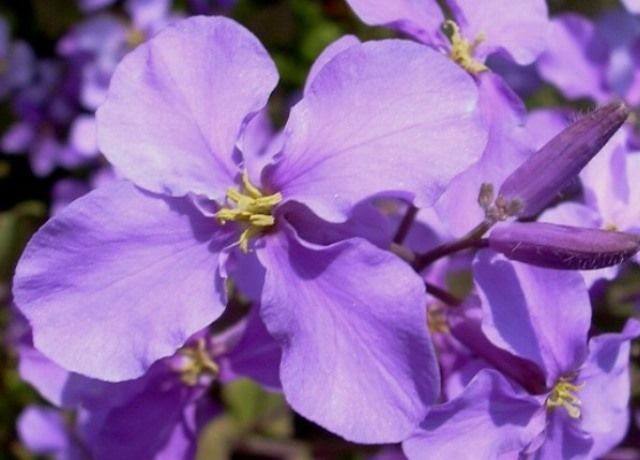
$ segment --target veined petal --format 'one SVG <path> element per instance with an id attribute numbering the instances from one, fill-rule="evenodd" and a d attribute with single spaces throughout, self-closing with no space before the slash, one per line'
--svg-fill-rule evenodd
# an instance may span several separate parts
<path id="1" fill-rule="evenodd" d="M 444 41 L 444 36 L 439 30 L 445 19 L 438 3 L 434 0 L 347 0 L 347 2 L 362 21 L 370 25 L 385 25 L 408 34 L 425 44 L 438 45 Z"/>
<path id="2" fill-rule="evenodd" d="M 192 334 L 208 325 L 222 313 L 226 300 L 221 278 L 218 272 L 218 252 L 232 241 L 214 220 L 203 217 L 188 199 L 166 199 L 143 192 L 126 182 L 117 182 L 96 190 L 72 203 L 41 228 L 28 245 L 17 267 L 14 282 L 14 301 L 32 325 L 35 346 L 51 359 L 69 370 L 104 380 L 118 381 L 141 376 L 156 359 L 173 354 Z"/>
<path id="3" fill-rule="evenodd" d="M 478 93 L 475 83 L 468 74 L 441 54 L 415 43 L 398 40 L 385 40 L 352 46 L 336 56 L 320 70 L 309 86 L 302 101 L 293 108 L 286 130 L 287 139 L 280 160 L 265 176 L 267 187 L 281 192 L 285 200 L 295 200 L 304 203 L 323 219 L 344 222 L 358 201 L 377 195 L 388 194 L 412 200 L 420 207 L 431 205 L 442 193 L 452 178 L 478 159 L 486 143 L 487 131 L 479 117 L 477 105 Z"/>
<path id="4" fill-rule="evenodd" d="M 483 310 L 483 331 L 495 345 L 521 357 L 536 362 L 547 376 L 547 386 L 551 387 L 559 377 L 575 369 L 587 355 L 587 334 L 589 330 L 591 317 L 591 307 L 587 289 L 581 276 L 576 272 L 544 269 L 510 261 L 489 251 L 480 251 L 474 262 L 474 274 Z"/>
<path id="5" fill-rule="evenodd" d="M 431 410 L 417 431 L 402 446 L 409 459 L 424 459 L 427 452 L 430 459 L 495 459 L 507 453 L 521 451 L 540 433 L 544 430 L 544 413 L 540 401 L 523 390 L 514 387 L 499 373 L 493 370 L 481 370 L 458 397 Z"/>
<path id="6" fill-rule="evenodd" d="M 283 229 L 266 237 L 264 246 L 258 250 L 258 256 L 267 269 L 261 314 L 267 328 L 284 349 L 280 371 L 284 392 L 288 401 L 297 412 L 324 427 L 350 440 L 363 443 L 388 443 L 401 441 L 418 425 L 435 399 L 440 389 L 437 365 L 426 327 L 426 294 L 421 280 L 401 260 L 360 238 L 349 239 L 327 247 L 304 245 L 291 231 Z"/>
<path id="7" fill-rule="evenodd" d="M 337 55 L 346 50 L 352 46 L 361 44 L 360 40 L 355 35 L 345 35 L 328 45 L 315 60 L 309 72 L 305 84 L 304 93 L 308 91 L 311 84 L 315 79 L 320 70 Z"/>
<path id="8" fill-rule="evenodd" d="M 113 76 L 108 99 L 98 112 L 98 135 L 100 149 L 124 176 L 147 190 L 179 196 L 190 192 L 221 200 L 238 171 L 231 157 L 241 129 L 247 117 L 262 109 L 278 79 L 274 64 L 256 37 L 233 21 L 219 17 L 193 17 L 165 29 L 155 37 L 137 48 L 121 62 Z"/>

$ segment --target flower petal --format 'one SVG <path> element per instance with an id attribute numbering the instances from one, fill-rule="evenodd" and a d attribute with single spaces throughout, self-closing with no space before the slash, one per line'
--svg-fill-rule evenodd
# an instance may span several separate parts
<path id="1" fill-rule="evenodd" d="M 280 161 L 266 175 L 267 187 L 281 192 L 284 198 L 302 202 L 323 219 L 344 222 L 357 202 L 374 195 L 389 194 L 414 200 L 418 207 L 429 206 L 440 196 L 451 179 L 478 159 L 485 145 L 487 132 L 480 119 L 477 108 L 478 91 L 474 82 L 464 71 L 444 56 L 421 45 L 402 40 L 385 40 L 352 46 L 335 57 L 321 69 L 300 103 L 293 108 L 286 130 L 287 137 Z"/>
<path id="2" fill-rule="evenodd" d="M 143 378 L 144 387 L 139 391 L 131 392 L 128 398 L 105 410 L 89 412 L 82 428 L 82 435 L 94 458 L 98 460 L 108 460 L 114 458 L 126 460 L 159 458 L 176 459 L 187 459 L 195 457 L 197 435 L 199 428 L 196 416 L 196 407 L 200 398 L 204 401 L 204 388 L 186 386 L 166 367 L 150 373 Z M 120 385 L 112 385 L 116 388 Z"/>
<path id="3" fill-rule="evenodd" d="M 488 142 L 480 160 L 454 179 L 435 207 L 441 219 L 448 225 L 448 229 L 456 236 L 462 236 L 484 220 L 486 214 L 478 203 L 478 197 L 482 183 L 491 183 L 496 189 L 508 175 L 527 159 L 526 158 L 534 151 L 523 130 L 525 108 L 519 98 L 497 74 L 486 72 L 478 76 L 481 109 L 487 124 L 490 128 Z"/>
<path id="4" fill-rule="evenodd" d="M 549 415 L 543 444 L 535 453 L 535 458 L 542 460 L 554 460 L 558 459 L 575 460 L 581 460 L 595 458 L 589 455 L 593 445 L 593 440 L 589 434 L 579 429 L 573 421 L 564 410 L 556 410 Z"/>
<path id="5" fill-rule="evenodd" d="M 157 359 L 170 355 L 194 333 L 209 324 L 221 314 L 225 304 L 225 296 L 218 270 L 218 252 L 231 241 L 214 220 L 203 218 L 188 199 L 165 199 L 140 191 L 127 182 L 116 182 L 78 199 L 46 224 L 31 240 L 18 265 L 14 282 L 15 302 L 32 324 L 36 349 L 69 370 L 105 380 L 124 380 L 140 376 Z"/>
<path id="6" fill-rule="evenodd" d="M 190 192 L 216 199 L 223 198 L 237 171 L 231 155 L 246 117 L 262 109 L 278 80 L 274 64 L 256 37 L 233 21 L 219 17 L 194 17 L 167 28 L 145 44 L 141 45 L 125 58 L 114 73 L 108 99 L 98 112 L 98 133 L 100 149 L 124 176 L 149 191 L 179 196 Z"/>
<path id="7" fill-rule="evenodd" d="M 574 99 L 582 97 L 589 97 L 601 102 L 608 99 L 605 69 L 609 60 L 609 50 L 605 41 L 594 26 L 588 19 L 576 14 L 566 13 L 553 19 L 549 34 L 549 43 L 553 43 L 541 56 L 538 62 L 538 68 L 541 76 L 560 90 L 567 98 Z"/>
<path id="8" fill-rule="evenodd" d="M 445 19 L 441 9 L 437 2 L 433 0 L 347 0 L 347 2 L 364 23 L 371 25 L 385 25 L 408 34 L 420 41 L 427 44 L 436 45 L 441 43 L 445 40 L 444 36 L 439 30 Z"/>
<path id="9" fill-rule="evenodd" d="M 506 260 L 503 256 L 498 256 L 489 251 L 480 251 L 474 262 L 474 273 L 483 311 L 483 331 L 495 345 L 521 357 L 537 363 L 547 376 L 547 386 L 551 387 L 559 377 L 575 369 L 586 357 L 587 335 L 590 326 L 591 308 L 588 292 L 581 276 L 576 272 L 544 269 Z"/>
<path id="10" fill-rule="evenodd" d="M 640 336 L 640 322 L 634 319 L 630 319 L 622 333 L 613 333 L 600 335 L 590 340 L 589 345 L 589 355 L 577 378 L 583 386 L 577 395 L 582 402 L 582 411 L 581 428 L 593 435 L 596 442 L 596 449 L 595 456 L 603 455 L 618 444 L 626 434 L 628 423 L 630 388 L 629 361 L 630 341 Z"/>
<path id="11" fill-rule="evenodd" d="M 315 79 L 320 70 L 337 55 L 346 50 L 352 46 L 360 44 L 360 40 L 355 35 L 345 35 L 327 46 L 315 60 L 310 70 L 305 83 L 304 94 L 308 91 L 311 84 Z"/>
<path id="12" fill-rule="evenodd" d="M 267 237 L 264 246 L 258 250 L 258 256 L 267 269 L 261 314 L 268 330 L 283 348 L 281 378 L 286 398 L 297 412 L 324 427 L 350 440 L 363 443 L 388 443 L 403 440 L 423 418 L 439 392 L 440 386 L 436 361 L 426 328 L 426 294 L 420 278 L 399 259 L 359 238 L 350 239 L 327 247 L 305 245 L 292 233 L 284 229 Z"/>
<path id="13" fill-rule="evenodd" d="M 461 27 L 465 38 L 471 42 L 480 36 L 484 37 L 477 49 L 477 55 L 482 59 L 498 50 L 505 50 L 518 64 L 525 65 L 533 63 L 541 52 L 547 47 L 548 12 L 545 0 L 521 0 L 516 3 L 506 0 L 485 0 L 481 2 L 474 0 L 445 0 L 451 8 L 455 18 L 462 23 Z"/>
<path id="14" fill-rule="evenodd" d="M 403 445 L 404 451 L 410 459 L 425 459 L 425 452 L 429 452 L 429 458 L 440 459 L 454 458 L 459 459 L 495 459 L 506 453 L 522 451 L 544 428 L 544 414 L 540 415 L 541 411 L 541 404 L 539 400 L 520 389 L 515 388 L 498 372 L 486 369 L 480 371 L 472 380 L 460 396 L 431 410 L 418 430 Z"/>
<path id="15" fill-rule="evenodd" d="M 240 342 L 224 357 L 224 361 L 228 364 L 228 368 L 221 380 L 229 381 L 242 376 L 248 376 L 268 389 L 280 389 L 279 367 L 281 358 L 281 351 L 279 345 L 269 334 L 260 318 L 256 307 L 249 313 Z"/>

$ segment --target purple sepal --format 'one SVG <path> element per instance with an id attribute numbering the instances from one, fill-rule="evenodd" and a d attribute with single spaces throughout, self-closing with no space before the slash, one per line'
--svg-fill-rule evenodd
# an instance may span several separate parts
<path id="1" fill-rule="evenodd" d="M 604 106 L 583 117 L 556 136 L 528 159 L 505 180 L 500 188 L 496 204 L 498 208 L 502 208 L 507 215 L 522 217 L 532 217 L 539 213 L 584 167 L 600 150 L 624 122 L 629 114 L 629 108 L 622 102 L 615 102 Z"/>
<path id="2" fill-rule="evenodd" d="M 541 267 L 572 270 L 589 270 L 602 268 L 618 264 L 640 251 L 640 237 L 634 234 L 589 228 L 582 228 L 546 223 L 535 222 L 533 223 L 513 223 L 496 227 L 489 236 L 489 247 L 510 259 Z"/>

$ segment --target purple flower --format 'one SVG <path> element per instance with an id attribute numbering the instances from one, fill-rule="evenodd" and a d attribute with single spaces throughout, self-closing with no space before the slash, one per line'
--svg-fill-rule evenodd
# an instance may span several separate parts
<path id="1" fill-rule="evenodd" d="M 609 49 L 606 42 L 594 25 L 587 19 L 575 14 L 566 13 L 553 19 L 549 34 L 549 41 L 555 44 L 546 50 L 541 56 L 537 64 L 541 76 L 547 81 L 551 82 L 569 98 L 590 97 L 599 102 L 607 101 L 609 94 L 603 69 L 607 66 L 609 59 Z"/>
<path id="2" fill-rule="evenodd" d="M 610 10 L 595 23 L 586 18 L 576 14 L 568 13 L 560 15 L 552 21 L 550 40 L 556 45 L 547 49 L 538 61 L 539 74 L 547 81 L 553 84 L 567 97 L 571 99 L 587 97 L 601 103 L 617 98 L 622 98 L 630 105 L 635 106 L 640 104 L 640 74 L 638 63 L 640 63 L 640 21 L 623 10 Z"/>
<path id="3" fill-rule="evenodd" d="M 132 381 L 113 383 L 99 381 L 68 372 L 54 364 L 31 346 L 29 338 L 25 336 L 18 348 L 20 359 L 20 371 L 22 378 L 35 386 L 46 399 L 63 408 L 77 411 L 76 426 L 69 425 L 77 444 L 97 459 L 117 458 L 122 459 L 155 458 L 193 458 L 198 431 L 221 410 L 208 398 L 208 389 L 213 380 L 226 383 L 246 375 L 269 389 L 279 389 L 278 366 L 281 352 L 254 311 L 249 317 L 220 335 L 213 336 L 205 332 L 198 333 L 174 356 L 158 361 L 144 376 Z M 48 441 L 49 437 L 32 430 L 24 432 L 32 441 L 28 444 L 33 447 Z"/>
<path id="4" fill-rule="evenodd" d="M 38 176 L 45 176 L 51 173 L 56 166 L 71 168 L 87 163 L 93 156 L 93 152 L 81 152 L 66 142 L 68 128 L 77 115 L 77 75 L 69 68 L 54 60 L 42 60 L 37 64 L 33 83 L 18 92 L 12 101 L 13 109 L 18 121 L 11 125 L 2 138 L 2 150 L 11 154 L 27 152 L 33 172 Z"/>
<path id="5" fill-rule="evenodd" d="M 409 35 L 421 42 L 435 47 L 449 54 L 451 58 L 473 74 L 487 69 L 484 63 L 488 56 L 497 52 L 504 53 L 520 65 L 531 64 L 546 47 L 547 9 L 545 0 L 529 0 L 521 1 L 516 4 L 502 0 L 485 1 L 481 3 L 471 0 L 447 0 L 446 4 L 451 10 L 453 21 L 446 21 L 438 3 L 433 0 L 402 0 L 394 2 L 388 2 L 384 0 L 348 0 L 349 4 L 363 21 L 371 25 L 386 25 Z M 448 30 L 448 38 L 441 30 L 443 23 Z"/>
<path id="6" fill-rule="evenodd" d="M 105 99 L 111 77 L 118 63 L 127 53 L 152 36 L 173 20 L 170 14 L 170 2 L 166 0 L 129 0 L 125 6 L 131 20 L 126 21 L 112 14 L 102 14 L 92 17 L 77 25 L 61 39 L 57 46 L 58 52 L 77 68 L 81 76 L 80 102 L 87 109 L 94 112 Z"/>
<path id="7" fill-rule="evenodd" d="M 196 17 L 171 26 L 125 58 L 113 77 L 109 98 L 98 112 L 99 144 L 105 155 L 128 181 L 101 188 L 74 202 L 42 228 L 29 245 L 17 269 L 14 287 L 15 301 L 33 325 L 35 346 L 65 368 L 114 381 L 141 376 L 157 359 L 172 354 L 190 335 L 214 321 L 224 309 L 226 296 L 223 288 L 227 259 L 253 248 L 265 272 L 260 311 L 268 330 L 283 348 L 281 379 L 288 402 L 303 415 L 348 438 L 363 442 L 391 442 L 401 440 L 421 419 L 439 391 L 438 374 L 429 337 L 424 327 L 426 296 L 422 281 L 404 262 L 361 237 L 369 226 L 343 223 L 357 219 L 362 200 L 386 194 L 429 206 L 438 198 L 451 179 L 478 158 L 487 135 L 477 117 L 477 89 L 469 76 L 441 55 L 411 42 L 392 40 L 350 46 L 316 71 L 301 101 L 292 110 L 279 151 L 262 172 L 250 164 L 255 154 L 241 152 L 243 127 L 253 114 L 261 110 L 278 79 L 274 65 L 255 37 L 229 19 Z"/>
<path id="8" fill-rule="evenodd" d="M 403 446 L 409 458 L 418 458 L 428 448 L 434 457 L 471 456 L 482 458 L 497 458 L 527 454 L 535 458 L 592 458 L 601 456 L 614 447 L 624 436 L 628 422 L 629 377 L 628 366 L 630 340 L 640 335 L 640 322 L 631 319 L 622 333 L 600 335 L 586 342 L 591 320 L 591 308 L 585 287 L 578 273 L 546 270 L 510 262 L 485 250 L 478 255 L 474 268 L 484 314 L 482 329 L 492 345 L 536 364 L 545 376 L 546 388 L 542 393 L 530 394 L 524 390 L 529 382 L 526 377 L 513 372 L 507 377 L 489 368 L 478 373 L 458 397 L 432 410 L 416 433 Z"/>

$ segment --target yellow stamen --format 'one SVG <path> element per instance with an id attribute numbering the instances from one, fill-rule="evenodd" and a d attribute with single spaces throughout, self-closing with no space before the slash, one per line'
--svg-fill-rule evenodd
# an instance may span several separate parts
<path id="1" fill-rule="evenodd" d="M 273 208 L 282 201 L 282 195 L 279 193 L 268 195 L 264 195 L 256 186 L 251 183 L 246 170 L 242 175 L 242 184 L 244 193 L 234 188 L 230 188 L 227 192 L 227 197 L 229 201 L 235 204 L 234 208 L 226 207 L 221 208 L 216 214 L 218 221 L 223 224 L 227 222 L 232 221 L 243 223 L 245 227 L 240 237 L 239 242 L 240 249 L 247 254 L 250 240 L 275 224 L 275 219 L 272 214 Z"/>
<path id="2" fill-rule="evenodd" d="M 604 225 L 603 224 L 603 229 L 607 231 L 616 232 L 618 231 L 618 227 L 615 223 L 611 222 L 609 222 Z"/>
<path id="3" fill-rule="evenodd" d="M 485 38 L 484 34 L 479 34 L 473 42 L 469 42 L 466 38 L 462 37 L 459 27 L 453 20 L 446 20 L 443 27 L 450 29 L 451 33 L 450 38 L 452 48 L 448 56 L 471 74 L 477 74 L 489 69 L 484 64 L 474 58 L 474 54 L 477 47 Z"/>
<path id="4" fill-rule="evenodd" d="M 545 404 L 548 410 L 557 407 L 563 407 L 571 418 L 578 419 L 581 415 L 581 401 L 575 394 L 583 388 L 584 384 L 579 384 L 571 383 L 568 379 L 560 378 L 552 390 Z"/>
<path id="5" fill-rule="evenodd" d="M 187 362 L 178 370 L 182 381 L 189 386 L 193 386 L 197 384 L 201 376 L 206 375 L 215 378 L 219 373 L 219 367 L 210 356 L 204 338 L 199 338 L 195 347 L 187 347 L 182 349 L 180 353 L 187 358 Z"/>
<path id="6" fill-rule="evenodd" d="M 143 43 L 146 39 L 145 33 L 141 30 L 135 27 L 131 27 L 128 32 L 126 38 L 127 45 L 131 48 L 134 48 Z"/>
<path id="7" fill-rule="evenodd" d="M 448 324 L 446 308 L 444 305 L 437 303 L 439 304 L 433 304 L 428 307 L 427 316 L 428 330 L 433 334 L 450 334 L 450 330 Z"/>

